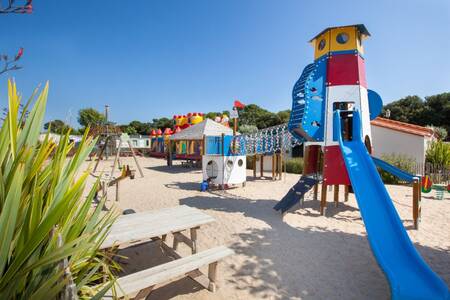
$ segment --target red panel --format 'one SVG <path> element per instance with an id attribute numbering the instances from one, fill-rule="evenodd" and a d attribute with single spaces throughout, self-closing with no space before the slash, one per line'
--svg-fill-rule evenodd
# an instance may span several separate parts
<path id="1" fill-rule="evenodd" d="M 331 86 L 342 85 L 361 85 L 367 88 L 365 73 L 364 60 L 357 54 L 339 54 L 335 55 L 331 55 L 328 60 L 327 75 L 327 85 Z"/>
<path id="2" fill-rule="evenodd" d="M 365 67 L 365 63 L 363 58 L 360 58 L 362 57 L 358 55 L 358 62 L 359 80 L 359 84 L 367 89 L 367 85 Z"/>
<path id="3" fill-rule="evenodd" d="M 325 148 L 324 161 L 324 169 L 323 173 L 324 179 L 324 183 L 328 185 L 339 184 L 346 185 L 350 185 L 350 181 L 341 152 L 339 146 L 329 146 Z"/>

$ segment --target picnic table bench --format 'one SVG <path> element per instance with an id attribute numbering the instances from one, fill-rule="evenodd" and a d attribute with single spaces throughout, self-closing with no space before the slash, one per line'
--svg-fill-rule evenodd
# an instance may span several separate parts
<path id="1" fill-rule="evenodd" d="M 214 292 L 216 288 L 217 264 L 222 259 L 234 253 L 231 249 L 221 246 L 198 252 L 197 245 L 197 230 L 203 225 L 214 222 L 215 219 L 199 210 L 188 206 L 181 206 L 120 216 L 113 225 L 110 232 L 101 246 L 103 250 L 115 246 L 120 249 L 151 241 L 158 242 L 163 249 L 175 260 L 141 271 L 118 278 L 114 288 L 117 294 L 117 298 L 131 297 L 137 299 L 143 299 L 159 285 L 164 284 L 184 276 L 188 276 L 209 290 Z M 192 255 L 183 257 L 176 251 L 180 242 L 185 244 L 191 248 Z M 169 246 L 166 242 L 166 237 L 169 233 L 173 235 L 173 245 Z M 208 264 L 208 275 L 201 273 L 199 268 Z M 113 292 L 111 288 L 105 295 L 104 299 L 113 299 Z M 185 235 L 182 231 L 190 231 L 190 236 Z"/>

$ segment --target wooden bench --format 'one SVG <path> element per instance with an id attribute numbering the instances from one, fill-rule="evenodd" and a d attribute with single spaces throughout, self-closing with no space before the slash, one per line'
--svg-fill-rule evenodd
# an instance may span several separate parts
<path id="1" fill-rule="evenodd" d="M 194 278 L 206 288 L 213 292 L 216 290 L 216 285 L 217 267 L 218 261 L 234 253 L 232 250 L 224 246 L 220 246 L 215 248 L 210 249 L 185 257 L 180 257 L 167 263 L 118 278 L 115 284 L 115 289 L 117 294 L 117 298 L 123 298 L 128 297 L 136 299 L 145 299 L 157 285 L 168 283 L 182 276 L 187 276 Z M 198 280 L 203 274 L 198 271 L 199 268 L 206 265 L 209 265 L 208 273 L 208 277 L 203 280 Z M 105 294 L 104 299 L 113 299 L 113 292 L 112 289 Z"/>

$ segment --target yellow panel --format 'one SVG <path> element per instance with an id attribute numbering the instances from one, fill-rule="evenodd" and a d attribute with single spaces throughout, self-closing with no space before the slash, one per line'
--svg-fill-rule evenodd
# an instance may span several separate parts
<path id="1" fill-rule="evenodd" d="M 313 41 L 313 45 L 315 50 L 314 53 L 314 59 L 316 59 L 326 54 L 330 51 L 330 31 L 326 31 L 326 32 L 319 36 L 315 39 Z M 325 42 L 325 46 L 321 49 L 319 49 L 319 46 L 322 40 L 326 41 Z"/>
<path id="2" fill-rule="evenodd" d="M 330 51 L 331 51 L 357 50 L 357 41 L 356 34 L 357 36 L 357 31 L 356 27 L 339 27 L 331 30 L 331 46 Z M 348 38 L 348 40 L 344 43 L 340 43 L 337 41 L 337 37 L 341 34 L 346 34 Z"/>

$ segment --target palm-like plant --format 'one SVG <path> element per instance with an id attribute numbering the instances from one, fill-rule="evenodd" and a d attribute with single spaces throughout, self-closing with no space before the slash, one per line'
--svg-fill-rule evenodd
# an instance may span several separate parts
<path id="1" fill-rule="evenodd" d="M 115 212 L 102 213 L 103 202 L 93 209 L 91 205 L 98 182 L 93 186 L 88 193 L 84 193 L 88 172 L 79 172 L 81 166 L 96 142 L 86 132 L 73 157 L 68 160 L 67 155 L 74 146 L 69 140 L 68 132 L 56 146 L 47 136 L 43 141 L 39 141 L 39 134 L 42 127 L 48 92 L 48 83 L 39 94 L 37 88 L 22 111 L 29 111 L 28 116 L 19 113 L 20 97 L 18 96 L 15 83 L 8 81 L 9 110 L 0 130 L 0 299 L 34 299 L 75 298 L 76 296 L 89 297 L 95 294 L 90 287 L 95 283 L 100 283 L 106 278 L 110 282 L 114 280 L 111 270 L 115 265 L 105 253 L 98 250 L 115 217 Z M 33 100 L 34 106 L 29 109 Z M 104 291 L 110 287 L 104 286 Z"/>

